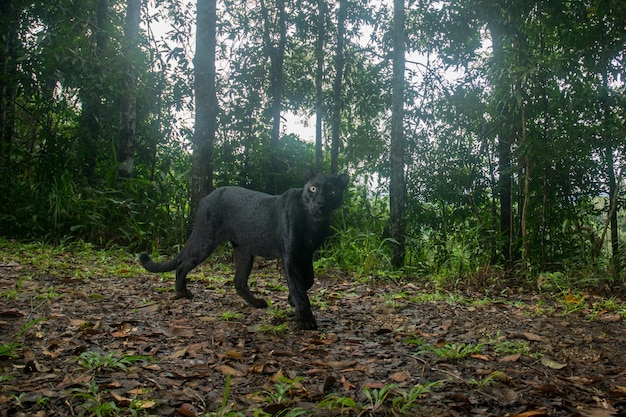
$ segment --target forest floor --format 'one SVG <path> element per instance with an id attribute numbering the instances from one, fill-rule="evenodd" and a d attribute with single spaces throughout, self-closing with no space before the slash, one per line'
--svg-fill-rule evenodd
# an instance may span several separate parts
<path id="1" fill-rule="evenodd" d="M 17 244 L 0 239 L 0 416 L 151 415 L 158 416 L 316 415 L 327 416 L 626 416 L 626 304 L 616 298 L 600 298 L 581 292 L 538 293 L 504 290 L 479 292 L 462 287 L 452 292 L 438 291 L 416 279 L 355 278 L 344 272 L 321 271 L 310 294 L 320 330 L 303 332 L 295 327 L 279 263 L 260 261 L 253 272 L 254 290 L 272 302 L 269 309 L 256 309 L 245 304 L 233 289 L 230 264 L 219 260 L 194 271 L 189 287 L 196 297 L 191 300 L 172 300 L 173 274 L 150 274 L 140 269 L 133 256 L 117 252 Z"/>

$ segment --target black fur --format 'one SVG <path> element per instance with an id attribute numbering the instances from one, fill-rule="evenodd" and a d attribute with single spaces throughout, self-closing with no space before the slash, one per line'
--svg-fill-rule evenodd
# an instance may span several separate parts
<path id="1" fill-rule="evenodd" d="M 278 196 L 271 195 L 238 187 L 221 187 L 201 200 L 196 216 L 194 228 L 182 251 L 173 259 L 164 263 L 154 263 L 146 252 L 140 255 L 141 264 L 150 272 L 164 272 L 176 269 L 176 297 L 191 299 L 192 295 L 186 286 L 186 275 L 209 256 L 220 243 L 231 242 L 234 248 L 236 269 L 234 280 L 237 293 L 251 305 L 261 308 L 267 307 L 267 302 L 254 296 L 248 288 L 248 278 L 252 268 L 254 255 L 272 259 L 282 259 L 286 273 L 289 290 L 289 301 L 295 308 L 297 325 L 303 329 L 316 329 L 317 325 L 311 310 L 307 292 L 313 284 L 313 253 L 321 246 L 328 232 L 330 213 L 339 207 L 349 180 L 348 175 L 315 174 L 311 171 L 307 171 L 305 187 L 296 189 L 291 189 Z"/>

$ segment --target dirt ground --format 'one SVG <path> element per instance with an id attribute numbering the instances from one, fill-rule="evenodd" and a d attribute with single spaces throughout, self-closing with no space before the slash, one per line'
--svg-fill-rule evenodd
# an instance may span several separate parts
<path id="1" fill-rule="evenodd" d="M 0 261 L 0 355 L 0 416 L 147 415 L 161 416 L 242 415 L 519 416 L 626 416 L 626 329 L 623 312 L 570 309 L 553 297 L 507 292 L 489 295 L 467 291 L 452 293 L 427 291 L 416 281 L 354 279 L 344 273 L 321 274 L 310 293 L 320 330 L 306 332 L 296 328 L 279 267 L 277 263 L 263 263 L 253 272 L 254 290 L 272 302 L 268 310 L 249 307 L 236 295 L 227 269 L 200 269 L 188 287 L 195 295 L 194 300 L 172 300 L 173 274 L 136 273 L 132 266 L 99 274 L 90 272 L 89 264 L 97 265 L 102 259 L 53 269 L 14 258 Z"/>

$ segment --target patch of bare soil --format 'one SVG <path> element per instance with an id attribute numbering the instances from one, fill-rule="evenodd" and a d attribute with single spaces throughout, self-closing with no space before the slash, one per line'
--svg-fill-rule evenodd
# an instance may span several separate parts
<path id="1" fill-rule="evenodd" d="M 584 311 L 566 314 L 560 304 L 531 295 L 516 294 L 489 299 L 481 295 L 445 295 L 438 301 L 425 301 L 424 290 L 414 283 L 355 282 L 348 276 L 321 276 L 311 291 L 319 331 L 303 331 L 296 328 L 278 267 L 270 263 L 252 273 L 258 284 L 254 290 L 273 302 L 269 310 L 250 308 L 236 294 L 230 281 L 210 279 L 215 272 L 200 271 L 208 281 L 196 280 L 188 286 L 195 295 L 194 300 L 172 300 L 172 278 L 151 274 L 122 278 L 114 274 L 84 279 L 80 270 L 61 276 L 14 261 L 0 264 L 0 291 L 7 296 L 22 276 L 16 298 L 5 296 L 0 302 L 0 377 L 0 416 L 143 415 L 167 416 L 234 415 L 280 415 L 545 416 L 626 416 L 626 329 L 622 316 L 600 311 L 592 321 Z"/>

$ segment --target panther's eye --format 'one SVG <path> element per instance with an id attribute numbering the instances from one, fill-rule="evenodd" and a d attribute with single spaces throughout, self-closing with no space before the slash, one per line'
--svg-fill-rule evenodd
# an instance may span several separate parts
<path id="1" fill-rule="evenodd" d="M 313 193 L 316 193 L 317 191 L 317 186 L 313 185 L 312 184 L 309 188 L 309 191 Z"/>
<path id="2" fill-rule="evenodd" d="M 332 189 L 329 191 L 329 195 L 331 196 L 335 196 L 336 193 L 334 189 Z"/>

